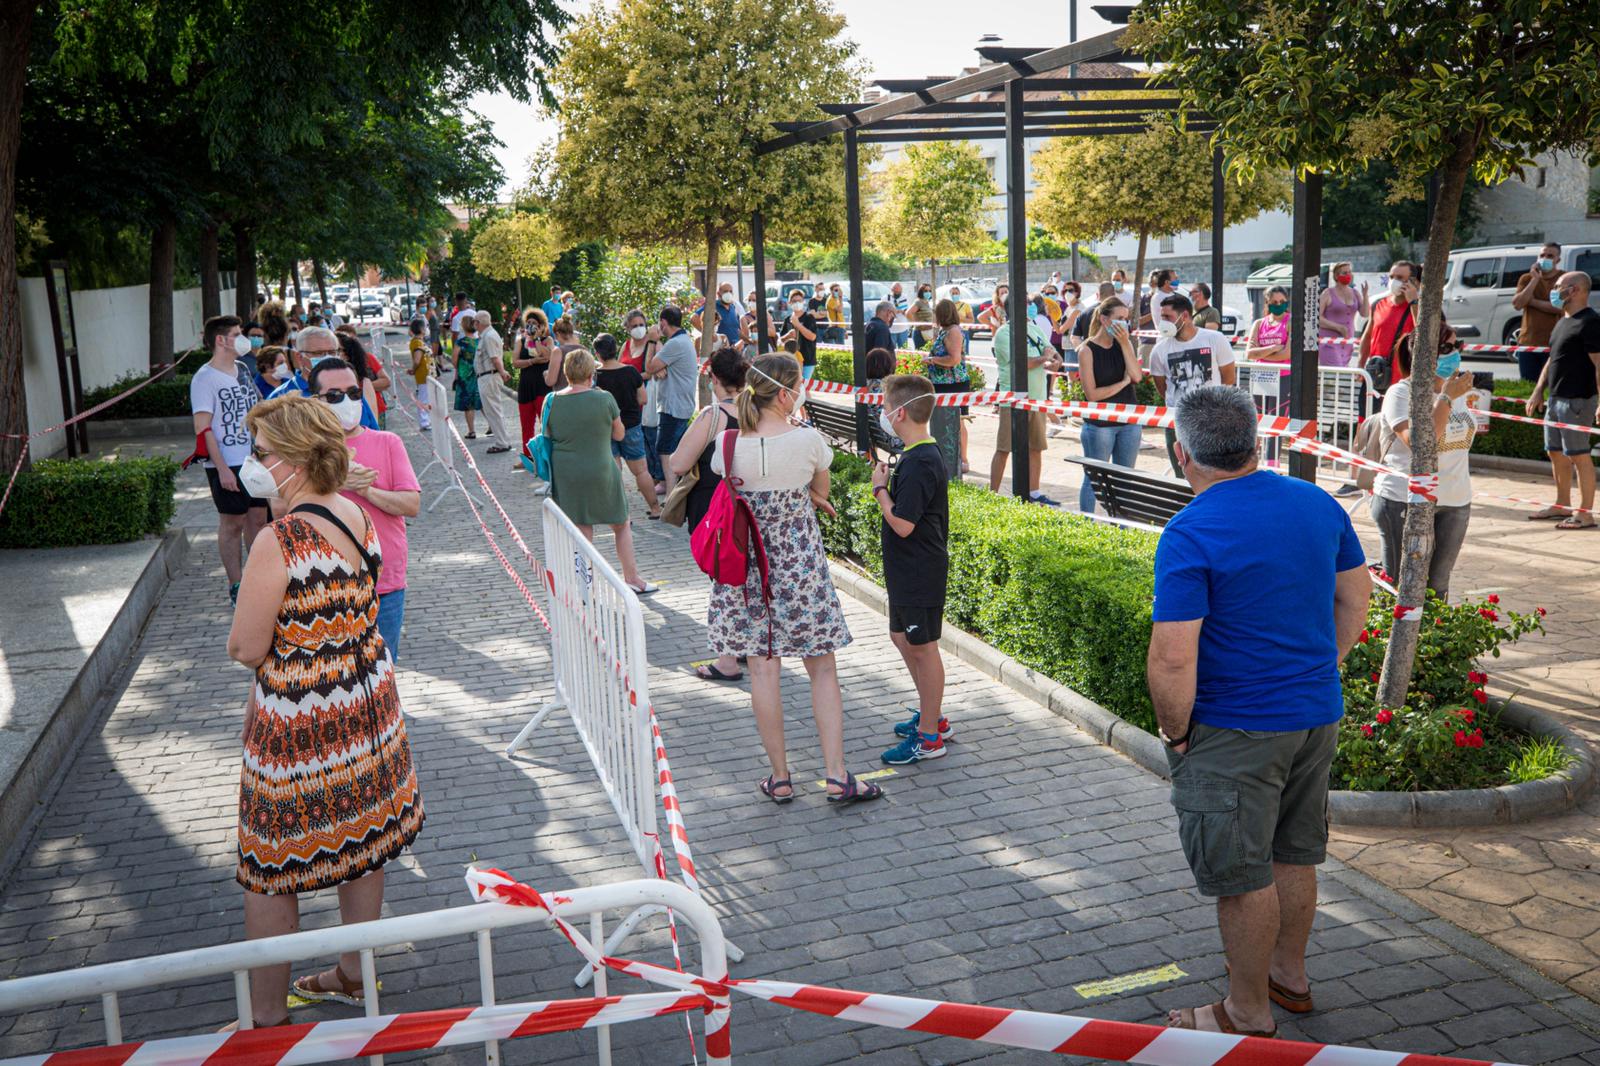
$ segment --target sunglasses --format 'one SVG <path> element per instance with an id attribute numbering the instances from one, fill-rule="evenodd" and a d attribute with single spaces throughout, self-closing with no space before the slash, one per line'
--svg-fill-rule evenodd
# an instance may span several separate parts
<path id="1" fill-rule="evenodd" d="M 360 401 L 362 397 L 362 389 L 358 386 L 342 390 L 334 389 L 318 394 L 327 404 L 337 404 L 347 399 L 356 401 Z"/>
<path id="2" fill-rule="evenodd" d="M 250 455 L 254 457 L 259 463 L 265 464 L 267 457 L 271 454 L 270 451 L 257 446 L 252 445 L 250 449 Z"/>

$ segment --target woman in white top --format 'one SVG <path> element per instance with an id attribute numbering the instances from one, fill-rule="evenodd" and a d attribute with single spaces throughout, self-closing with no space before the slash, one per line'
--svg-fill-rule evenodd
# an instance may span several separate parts
<path id="1" fill-rule="evenodd" d="M 1468 402 L 1473 375 L 1459 369 L 1461 358 L 1453 331 L 1446 327 L 1440 339 L 1440 352 L 1434 384 L 1433 429 L 1437 439 L 1439 484 L 1434 516 L 1434 546 L 1426 585 L 1442 600 L 1447 599 L 1450 575 L 1465 537 L 1470 518 L 1472 492 L 1468 455 L 1477 427 Z M 1396 345 L 1394 353 L 1399 375 L 1386 394 L 1380 415 L 1385 443 L 1384 464 L 1399 471 L 1411 471 L 1410 380 L 1413 333 L 1405 335 Z M 1398 577 L 1403 541 L 1405 506 L 1409 495 L 1407 478 L 1382 473 L 1375 479 L 1372 513 L 1379 530 L 1384 569 L 1393 579 Z"/>
<path id="2" fill-rule="evenodd" d="M 883 790 L 846 772 L 842 731 L 842 701 L 834 653 L 852 640 L 830 576 L 815 509 L 835 513 L 828 500 L 832 451 L 815 429 L 790 425 L 789 418 L 805 401 L 798 362 L 786 354 L 756 358 L 737 401 L 739 427 L 730 474 L 722 438 L 711 461 L 712 472 L 729 479 L 750 505 L 768 559 L 769 579 L 766 589 L 754 559 L 743 587 L 714 583 L 708 609 L 709 648 L 717 656 L 747 656 L 756 723 L 773 772 L 759 786 L 764 795 L 782 805 L 796 796 L 786 758 L 780 679 L 781 656 L 801 656 L 811 683 L 812 707 L 826 768 L 829 801 L 835 803 L 877 799 Z"/>

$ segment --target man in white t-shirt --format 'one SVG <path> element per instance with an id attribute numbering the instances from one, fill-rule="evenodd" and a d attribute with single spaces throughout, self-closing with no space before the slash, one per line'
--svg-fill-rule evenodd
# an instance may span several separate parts
<path id="1" fill-rule="evenodd" d="M 204 451 L 204 467 L 218 516 L 218 548 L 230 588 L 230 597 L 236 602 L 245 548 L 268 522 L 267 502 L 248 495 L 238 480 L 239 471 L 254 445 L 244 418 L 260 397 L 253 378 L 243 373 L 237 360 L 250 352 L 249 340 L 241 334 L 239 317 L 219 315 L 204 324 L 203 343 L 211 359 L 195 373 L 190 386 L 190 401 L 199 452 Z"/>
<path id="2" fill-rule="evenodd" d="M 459 341 L 462 332 L 465 316 L 476 314 L 466 294 L 459 292 L 454 295 L 454 306 L 450 318 L 450 327 L 454 340 Z"/>
<path id="3" fill-rule="evenodd" d="M 1183 396 L 1203 386 L 1219 384 L 1234 386 L 1237 381 L 1236 357 L 1230 341 L 1221 332 L 1196 326 L 1193 321 L 1193 305 L 1185 294 L 1172 293 L 1165 296 L 1153 324 L 1161 336 L 1150 352 L 1149 372 L 1166 407 L 1170 408 Z M 1169 460 L 1175 475 L 1182 478 L 1183 472 L 1173 453 L 1176 434 L 1169 428 L 1165 431 Z"/>

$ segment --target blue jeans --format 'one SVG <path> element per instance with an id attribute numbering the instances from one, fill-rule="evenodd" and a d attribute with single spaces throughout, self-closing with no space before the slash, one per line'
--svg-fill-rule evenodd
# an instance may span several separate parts
<path id="1" fill-rule="evenodd" d="M 405 589 L 398 589 L 379 596 L 379 603 L 376 624 L 386 646 L 392 663 L 398 662 L 402 630 L 405 599 Z"/>
<path id="2" fill-rule="evenodd" d="M 658 426 L 641 426 L 645 447 L 645 456 L 648 470 L 653 479 L 658 482 L 664 481 L 664 473 L 660 457 L 657 451 L 658 431 Z"/>
<path id="3" fill-rule="evenodd" d="M 1084 422 L 1081 432 L 1081 441 L 1085 457 L 1103 461 L 1109 457 L 1114 464 L 1130 469 L 1135 466 L 1141 438 L 1140 426 L 1130 424 L 1106 426 Z M 1095 499 L 1090 481 L 1086 472 L 1080 492 L 1079 504 L 1081 513 L 1090 514 L 1095 513 Z"/>
<path id="4" fill-rule="evenodd" d="M 909 336 L 909 330 L 890 334 L 893 345 L 896 349 L 906 348 Z"/>
<path id="5" fill-rule="evenodd" d="M 803 379 L 809 381 L 814 379 L 816 368 L 816 364 L 808 364 L 801 367 Z"/>
<path id="6" fill-rule="evenodd" d="M 664 464 L 669 456 L 675 451 L 689 423 L 688 419 L 679 418 L 663 411 L 659 415 L 659 424 L 657 428 L 657 439 L 655 453 L 660 457 L 658 461 Z"/>

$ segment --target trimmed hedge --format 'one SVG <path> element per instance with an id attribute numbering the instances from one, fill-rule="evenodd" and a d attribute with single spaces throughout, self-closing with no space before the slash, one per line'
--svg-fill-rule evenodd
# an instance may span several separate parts
<path id="1" fill-rule="evenodd" d="M 854 382 L 853 355 L 849 349 L 819 346 L 817 366 L 814 377 L 818 380 L 848 384 Z M 897 354 L 901 362 L 900 372 L 926 373 L 925 363 L 922 358 L 922 352 L 910 349 L 901 349 Z M 971 379 L 971 391 L 983 391 L 988 385 L 983 369 L 969 363 L 969 372 Z"/>
<path id="2" fill-rule="evenodd" d="M 175 512 L 174 494 L 179 466 L 165 457 L 136 457 L 105 461 L 86 459 L 44 459 L 17 477 L 8 506 L 0 518 L 0 548 L 42 548 L 125 542 L 164 532 Z"/>
<path id="3" fill-rule="evenodd" d="M 1500 419 L 1492 419 L 1487 432 L 1479 435 L 1473 442 L 1472 449 L 1474 453 L 1548 462 L 1543 440 L 1543 427 Z M 1531 396 L 1534 383 L 1518 379 L 1495 379 L 1492 410 L 1526 416 L 1525 400 Z"/>
<path id="4" fill-rule="evenodd" d="M 1151 628 L 1155 534 L 1112 526 L 1034 506 L 954 481 L 950 486 L 950 575 L 946 617 L 1012 657 L 1099 703 L 1143 729 L 1154 733 L 1155 723 L 1144 675 Z M 883 579 L 880 546 L 880 513 L 870 491 L 870 466 L 860 459 L 837 452 L 833 465 L 830 498 L 840 517 L 821 516 L 824 543 L 831 554 L 858 559 L 881 584 Z"/>
<path id="5" fill-rule="evenodd" d="M 181 355 L 177 360 L 178 369 L 93 417 L 90 421 L 186 416 L 190 414 L 189 391 L 194 369 L 205 361 L 205 353 L 198 348 Z M 127 390 L 148 377 L 148 372 L 134 371 L 107 385 L 85 390 L 84 409 L 89 409 Z M 191 372 L 183 372 L 186 366 Z"/>

